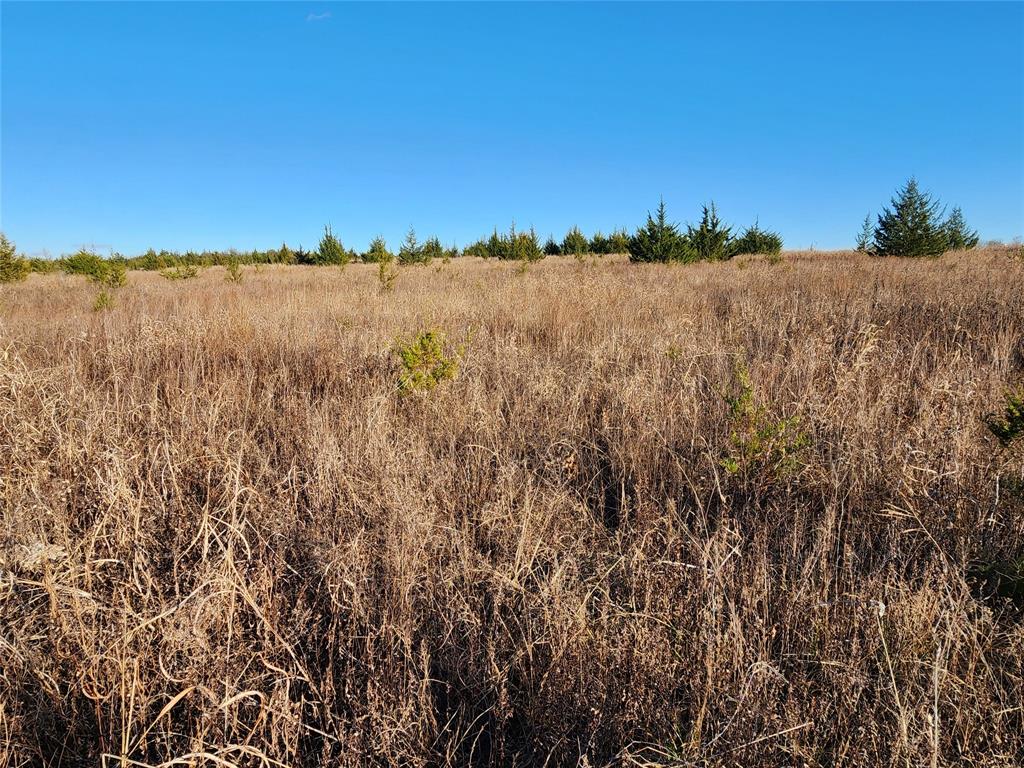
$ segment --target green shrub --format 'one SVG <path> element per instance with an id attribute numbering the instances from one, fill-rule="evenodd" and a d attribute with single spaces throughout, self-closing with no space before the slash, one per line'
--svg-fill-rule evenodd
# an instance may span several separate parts
<path id="1" fill-rule="evenodd" d="M 857 236 L 856 241 L 856 251 L 863 253 L 869 253 L 872 247 L 873 227 L 871 220 L 871 213 L 869 212 L 865 217 L 862 227 Z"/>
<path id="2" fill-rule="evenodd" d="M 524 262 L 530 262 L 543 258 L 545 253 L 540 246 L 535 232 L 532 228 L 527 232 L 518 232 L 513 221 L 508 233 L 498 233 L 496 228 L 486 242 L 479 241 L 466 249 L 467 255 L 482 255 L 487 258 L 495 258 L 501 260 L 514 260 Z"/>
<path id="3" fill-rule="evenodd" d="M 425 264 L 428 260 L 425 256 L 423 246 L 419 243 L 414 229 L 411 227 L 398 253 L 398 259 L 401 264 Z"/>
<path id="4" fill-rule="evenodd" d="M 50 274 L 60 269 L 60 261 L 48 258 L 30 257 L 28 261 L 31 273 Z"/>
<path id="5" fill-rule="evenodd" d="M 561 246 L 561 254 L 578 256 L 587 254 L 590 249 L 590 242 L 577 226 L 573 226 L 567 233 L 563 239 Z"/>
<path id="6" fill-rule="evenodd" d="M 311 253 L 314 265 L 323 265 L 346 266 L 353 258 L 352 253 L 345 248 L 334 234 L 329 224 L 324 229 L 324 233 L 319 244 L 318 250 Z"/>
<path id="7" fill-rule="evenodd" d="M 590 240 L 588 249 L 590 253 L 598 255 L 605 255 L 611 253 L 611 241 L 599 230 L 594 234 Z"/>
<path id="8" fill-rule="evenodd" d="M 776 418 L 770 415 L 767 410 L 755 403 L 749 371 L 742 362 L 736 365 L 736 376 L 739 392 L 734 395 L 725 394 L 730 430 L 727 453 L 721 465 L 730 474 L 759 485 L 773 482 L 794 473 L 801 465 L 800 455 L 809 444 L 808 436 L 800 430 L 798 417 Z"/>
<path id="9" fill-rule="evenodd" d="M 419 333 L 410 340 L 398 340 L 393 350 L 399 359 L 402 369 L 398 381 L 398 390 L 403 393 L 431 390 L 442 382 L 454 378 L 458 367 L 458 355 L 445 350 L 445 337 L 441 332 L 432 330 Z"/>
<path id="10" fill-rule="evenodd" d="M 93 311 L 98 312 L 111 308 L 113 305 L 113 292 L 104 288 L 101 289 L 96 298 L 93 305 Z"/>
<path id="11" fill-rule="evenodd" d="M 761 229 L 756 221 L 753 226 L 749 227 L 736 239 L 731 243 L 731 250 L 733 254 L 757 254 L 776 255 L 782 252 L 783 242 L 781 236 L 777 233 Z"/>
<path id="12" fill-rule="evenodd" d="M 947 232 L 939 221 L 940 202 L 920 190 L 915 179 L 911 178 L 891 200 L 892 209 L 884 207 L 874 231 L 873 252 L 881 256 L 906 256 L 913 257 L 941 255 L 949 245 Z"/>
<path id="13" fill-rule="evenodd" d="M 183 265 L 165 269 L 160 271 L 161 276 L 169 280 L 186 280 L 196 278 L 199 274 L 199 268 L 194 265 Z"/>
<path id="14" fill-rule="evenodd" d="M 624 254 L 628 252 L 629 240 L 629 236 L 625 229 L 616 229 L 609 237 L 609 253 L 614 254 Z"/>
<path id="15" fill-rule="evenodd" d="M 687 240 L 697 260 L 717 261 L 731 258 L 734 253 L 730 227 L 724 226 L 718 216 L 715 204 L 712 202 L 708 205 L 702 206 L 702 217 L 698 227 L 688 226 Z"/>
<path id="16" fill-rule="evenodd" d="M 509 258 L 509 244 L 507 239 L 503 235 L 499 235 L 495 226 L 491 236 L 487 239 L 486 247 L 488 258 L 495 258 L 501 260 Z"/>
<path id="17" fill-rule="evenodd" d="M 60 262 L 61 269 L 67 274 L 84 276 L 94 280 L 100 280 L 106 270 L 106 261 L 98 255 L 86 249 L 82 249 L 70 256 L 63 257 Z"/>
<path id="18" fill-rule="evenodd" d="M 398 275 L 398 270 L 394 263 L 394 256 L 378 261 L 378 279 L 381 293 L 387 293 L 392 291 Z"/>
<path id="19" fill-rule="evenodd" d="M 29 261 L 17 255 L 14 243 L 8 240 L 4 234 L 0 232 L 0 283 L 7 283 L 18 282 L 26 279 L 31 269 Z"/>
<path id="20" fill-rule="evenodd" d="M 694 254 L 686 239 L 678 230 L 678 225 L 668 222 L 664 201 L 661 200 L 656 217 L 652 216 L 649 211 L 646 225 L 638 230 L 629 240 L 627 249 L 632 262 L 669 262 L 693 260 Z"/>
<path id="21" fill-rule="evenodd" d="M 102 269 L 98 275 L 94 276 L 90 276 L 90 279 L 109 289 L 119 288 L 126 284 L 127 280 L 127 267 L 122 261 L 104 261 Z"/>
<path id="22" fill-rule="evenodd" d="M 389 262 L 395 257 L 387 248 L 385 238 L 378 236 L 371 241 L 369 249 L 362 255 L 362 261 L 369 263 L 374 263 Z"/>
<path id="23" fill-rule="evenodd" d="M 93 306 L 93 310 L 98 312 L 111 308 L 114 302 L 114 296 L 117 289 L 125 285 L 127 281 L 127 267 L 123 261 L 101 260 L 101 265 L 88 274 L 88 279 L 101 287 Z"/>
<path id="24" fill-rule="evenodd" d="M 482 240 L 478 240 L 463 249 L 463 255 L 472 257 L 485 258 L 489 258 L 490 254 L 488 244 Z"/>
<path id="25" fill-rule="evenodd" d="M 227 262 L 226 266 L 225 281 L 237 284 L 243 281 L 243 270 L 239 261 L 235 260 Z"/>
<path id="26" fill-rule="evenodd" d="M 1024 437 L 1024 389 L 1018 392 L 1008 392 L 1005 397 L 1005 404 L 1002 416 L 989 415 L 986 419 L 986 424 L 988 428 L 999 440 L 1004 446 Z"/>
<path id="27" fill-rule="evenodd" d="M 544 255 L 535 232 L 532 228 L 527 232 L 517 232 L 513 222 L 508 235 L 508 258 L 525 264 L 542 259 Z"/>
<path id="28" fill-rule="evenodd" d="M 561 246 L 549 235 L 543 247 L 543 254 L 551 256 L 561 254 Z"/>
<path id="29" fill-rule="evenodd" d="M 428 264 L 434 259 L 444 259 L 446 252 L 444 248 L 437 237 L 430 237 L 423 244 L 421 252 L 421 262 Z"/>
<path id="30" fill-rule="evenodd" d="M 288 247 L 287 243 L 282 243 L 281 247 L 275 252 L 271 252 L 272 256 L 271 262 L 281 264 L 292 264 L 296 263 L 296 255 L 294 251 Z"/>
<path id="31" fill-rule="evenodd" d="M 946 239 L 946 250 L 967 250 L 975 248 L 978 244 L 980 239 L 977 231 L 971 230 L 967 225 L 960 208 L 954 207 L 950 215 L 942 225 L 942 229 Z"/>

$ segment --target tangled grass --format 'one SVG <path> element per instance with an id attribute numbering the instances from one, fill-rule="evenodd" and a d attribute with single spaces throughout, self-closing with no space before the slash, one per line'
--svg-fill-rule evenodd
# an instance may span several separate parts
<path id="1" fill-rule="evenodd" d="M 383 293 L 373 264 L 337 270 L 271 266 L 230 287 L 217 267 L 185 282 L 134 272 L 108 312 L 92 312 L 93 291 L 82 278 L 53 273 L 0 289 L 0 764 L 12 766 L 612 765 L 743 766 L 1015 766 L 1024 750 L 1024 605 L 971 575 L 1024 554 L 1024 501 L 1008 491 L 1024 472 L 1018 448 L 1000 445 L 983 422 L 1024 375 L 1024 264 L 994 248 L 923 261 L 879 260 L 852 253 L 787 253 L 780 265 L 762 259 L 681 267 L 549 259 L 520 274 L 512 265 L 458 259 L 442 272 L 407 267 Z M 457 374 L 416 397 L 402 397 L 393 341 L 436 328 L 462 349 Z"/>

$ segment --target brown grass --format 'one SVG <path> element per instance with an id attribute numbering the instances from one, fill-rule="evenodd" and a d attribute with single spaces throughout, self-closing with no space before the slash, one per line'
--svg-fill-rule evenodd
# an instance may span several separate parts
<path id="1" fill-rule="evenodd" d="M 518 765 L 871 766 L 1016 766 L 1024 749 L 1024 629 L 1020 605 L 986 595 L 968 576 L 971 564 L 1022 556 L 1024 511 L 999 485 L 1020 467 L 988 435 L 981 419 L 1024 372 L 1024 265 L 996 248 L 934 260 L 876 260 L 849 253 L 791 253 L 777 266 L 757 259 L 682 267 L 549 259 L 520 275 L 515 266 L 471 261 L 403 270 L 392 293 L 379 292 L 375 267 L 248 269 L 237 286 L 214 269 L 189 282 L 134 272 L 107 311 L 93 312 L 97 288 L 80 279 L 51 274 L 0 290 L 0 766 Z M 784 466 L 755 455 L 735 474 L 722 467 L 737 426 L 726 403 L 745 367 L 760 420 L 773 425 L 790 416 L 806 443 Z M 400 395 L 393 340 L 431 327 L 465 346 L 457 377 L 424 394 Z"/>

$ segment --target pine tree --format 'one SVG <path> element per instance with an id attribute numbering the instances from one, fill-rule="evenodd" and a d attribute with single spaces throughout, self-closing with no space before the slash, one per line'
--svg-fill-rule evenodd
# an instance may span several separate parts
<path id="1" fill-rule="evenodd" d="M 287 245 L 286 243 L 282 243 L 281 248 L 276 252 L 275 259 L 277 263 L 286 264 L 290 264 L 295 263 L 296 259 L 295 254 Z"/>
<path id="2" fill-rule="evenodd" d="M 324 234 L 320 241 L 318 250 L 316 254 L 316 263 L 323 265 L 338 265 L 345 266 L 351 259 L 351 254 L 344 248 L 339 240 L 334 236 L 330 225 L 326 225 L 324 230 Z"/>
<path id="3" fill-rule="evenodd" d="M 629 240 L 628 249 L 631 261 L 639 262 L 691 261 L 694 255 L 685 238 L 678 230 L 678 225 L 667 221 L 665 205 L 662 198 L 655 218 L 648 212 L 646 225 L 638 229 Z"/>
<path id="4" fill-rule="evenodd" d="M 617 229 L 612 232 L 608 239 L 609 243 L 609 252 L 613 254 L 622 254 L 628 252 L 629 237 L 628 232 L 624 229 Z"/>
<path id="5" fill-rule="evenodd" d="M 362 261 L 369 263 L 388 263 L 393 260 L 394 256 L 387 248 L 385 238 L 378 236 L 371 241 L 370 246 L 367 252 L 362 255 Z"/>
<path id="6" fill-rule="evenodd" d="M 423 245 L 420 252 L 420 263 L 429 264 L 434 258 L 443 259 L 445 254 L 445 250 L 438 237 L 434 236 L 427 239 Z"/>
<path id="7" fill-rule="evenodd" d="M 15 244 L 7 239 L 4 234 L 0 232 L 0 283 L 20 282 L 26 278 L 30 270 L 30 265 L 27 259 L 17 256 Z"/>
<path id="8" fill-rule="evenodd" d="M 591 238 L 589 246 L 589 251 L 594 254 L 601 255 L 605 255 L 611 252 L 610 249 L 611 244 L 609 238 L 604 235 L 599 229 Z"/>
<path id="9" fill-rule="evenodd" d="M 871 213 L 869 212 L 865 217 L 862 227 L 856 238 L 856 249 L 858 252 L 867 253 L 870 251 L 873 234 L 873 226 L 871 220 Z"/>
<path id="10" fill-rule="evenodd" d="M 403 264 L 423 263 L 423 248 L 418 242 L 414 229 L 410 228 L 398 254 L 399 261 Z"/>
<path id="11" fill-rule="evenodd" d="M 503 235 L 499 235 L 495 227 L 486 245 L 488 258 L 505 259 L 509 258 L 508 245 L 508 241 Z"/>
<path id="12" fill-rule="evenodd" d="M 545 255 L 561 255 L 561 250 L 560 246 L 549 234 L 549 236 L 543 247 L 543 251 Z"/>
<path id="13" fill-rule="evenodd" d="M 528 232 L 521 232 L 517 233 L 513 223 L 509 237 L 511 254 L 511 258 L 524 262 L 529 262 L 536 261 L 543 258 L 544 254 L 540 247 L 535 231 L 532 227 Z"/>
<path id="14" fill-rule="evenodd" d="M 946 233 L 940 221 L 940 202 L 920 190 L 915 179 L 911 178 L 891 201 L 892 209 L 884 207 L 874 231 L 874 250 L 878 255 L 908 256 L 913 257 L 938 255 L 944 252 L 948 245 Z"/>
<path id="15" fill-rule="evenodd" d="M 710 205 L 702 205 L 702 220 L 697 228 L 688 225 L 687 238 L 696 255 L 696 259 L 713 261 L 728 259 L 734 254 L 731 248 L 732 240 L 730 227 L 724 226 L 718 216 L 715 204 L 711 201 Z"/>
<path id="16" fill-rule="evenodd" d="M 731 243 L 729 251 L 730 255 L 743 254 L 755 254 L 776 255 L 781 253 L 783 245 L 782 237 L 777 233 L 759 227 L 759 223 L 755 222 L 752 226 L 747 228 L 740 236 Z"/>
<path id="17" fill-rule="evenodd" d="M 945 236 L 947 250 L 968 250 L 977 246 L 979 239 L 977 231 L 971 230 L 967 225 L 960 208 L 955 206 L 942 226 Z"/>
<path id="18" fill-rule="evenodd" d="M 590 245 L 589 241 L 577 226 L 573 226 L 567 233 L 562 242 L 561 249 L 562 253 L 568 255 L 581 255 L 586 254 L 589 250 Z"/>

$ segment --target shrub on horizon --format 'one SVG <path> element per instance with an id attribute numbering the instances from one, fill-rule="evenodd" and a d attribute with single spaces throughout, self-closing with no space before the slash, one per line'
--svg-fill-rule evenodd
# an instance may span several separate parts
<path id="1" fill-rule="evenodd" d="M 15 244 L 7 239 L 8 238 L 0 231 L 0 283 L 11 283 L 25 280 L 32 269 L 28 260 L 17 255 Z"/>
<path id="2" fill-rule="evenodd" d="M 871 213 L 869 212 L 865 217 L 862 227 L 856 238 L 856 251 L 863 253 L 869 253 L 872 245 L 873 231 L 873 226 L 871 220 Z"/>
<path id="3" fill-rule="evenodd" d="M 615 229 L 609 237 L 609 254 L 623 254 L 628 252 L 629 236 L 625 229 Z"/>
<path id="4" fill-rule="evenodd" d="M 879 217 L 874 231 L 873 252 L 881 256 L 906 256 L 910 257 L 935 256 L 942 254 L 948 247 L 948 237 L 940 220 L 940 202 L 919 189 L 916 180 L 912 176 L 891 200 L 891 208 L 885 207 Z"/>
<path id="5" fill-rule="evenodd" d="M 446 252 L 440 241 L 436 236 L 432 236 L 425 241 L 422 247 L 421 254 L 421 259 L 422 263 L 428 264 L 434 259 L 444 259 Z"/>
<path id="6" fill-rule="evenodd" d="M 313 263 L 319 265 L 330 265 L 345 266 L 351 261 L 353 256 L 351 252 L 344 248 L 340 241 L 333 233 L 331 228 L 328 224 L 324 229 L 324 233 L 319 244 L 318 250 L 312 254 L 315 260 Z"/>
<path id="7" fill-rule="evenodd" d="M 955 206 L 942 226 L 943 231 L 946 238 L 946 250 L 969 250 L 975 248 L 978 244 L 980 239 L 978 233 L 968 227 L 959 206 Z"/>
<path id="8" fill-rule="evenodd" d="M 686 237 L 697 260 L 716 261 L 729 259 L 734 255 L 731 228 L 723 225 L 717 214 L 716 206 L 713 202 L 702 206 L 702 217 L 698 227 L 688 226 Z"/>
<path id="9" fill-rule="evenodd" d="M 60 265 L 63 272 L 70 275 L 80 275 L 95 280 L 100 279 L 106 270 L 106 261 L 96 253 L 83 248 L 74 254 L 61 258 Z"/>
<path id="10" fill-rule="evenodd" d="M 174 281 L 177 280 L 185 280 L 192 279 L 198 276 L 199 272 L 199 267 L 192 265 L 180 265 L 174 267 L 165 269 L 160 271 L 160 275 L 166 279 Z"/>
<path id="11" fill-rule="evenodd" d="M 741 235 L 732 242 L 730 247 L 731 255 L 746 254 L 753 254 L 776 255 L 780 254 L 783 246 L 782 237 L 777 233 L 760 228 L 756 221 L 752 226 L 747 228 Z"/>
<path id="12" fill-rule="evenodd" d="M 561 254 L 578 256 L 588 254 L 590 247 L 590 242 L 577 226 L 573 226 L 567 233 L 563 239 L 561 246 Z"/>
<path id="13" fill-rule="evenodd" d="M 589 244 L 589 252 L 598 255 L 606 255 L 612 252 L 610 239 L 603 234 L 599 229 L 591 238 Z"/>
<path id="14" fill-rule="evenodd" d="M 398 257 L 399 262 L 404 265 L 413 264 L 424 264 L 430 260 L 425 257 L 424 246 L 418 242 L 414 228 L 410 228 L 402 245 L 399 250 Z"/>
<path id="15" fill-rule="evenodd" d="M 381 236 L 376 236 L 371 240 L 369 248 L 361 257 L 362 261 L 368 263 L 390 262 L 395 256 L 387 248 L 385 239 Z"/>
<path id="16" fill-rule="evenodd" d="M 478 240 L 463 249 L 463 255 L 466 256 L 482 258 L 489 258 L 490 256 L 487 243 L 483 240 Z"/>
<path id="17" fill-rule="evenodd" d="M 627 249 L 632 262 L 672 262 L 693 260 L 694 254 L 686 239 L 679 231 L 677 224 L 668 222 L 663 198 L 659 204 L 657 213 L 655 217 L 648 212 L 646 225 L 638 229 L 629 240 Z"/>

